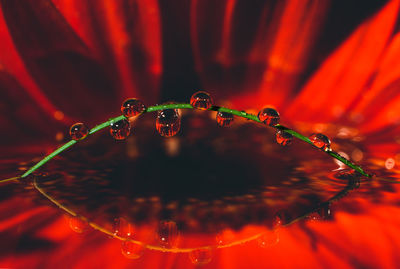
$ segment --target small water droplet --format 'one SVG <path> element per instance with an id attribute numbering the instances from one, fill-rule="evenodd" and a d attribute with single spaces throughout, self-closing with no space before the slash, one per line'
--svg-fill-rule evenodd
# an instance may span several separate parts
<path id="1" fill-rule="evenodd" d="M 114 219 L 113 227 L 113 231 L 114 235 L 124 238 L 130 238 L 132 237 L 134 232 L 134 228 L 132 224 L 130 223 L 125 219 L 120 217 L 121 218 L 118 218 Z"/>
<path id="2" fill-rule="evenodd" d="M 143 255 L 145 248 L 143 244 L 129 241 L 122 241 L 121 246 L 121 251 L 123 255 L 127 258 L 132 259 L 137 259 L 141 257 Z"/>
<path id="3" fill-rule="evenodd" d="M 291 134 L 281 130 L 278 130 L 276 133 L 276 139 L 277 143 L 283 146 L 286 146 L 291 144 L 293 137 Z"/>
<path id="4" fill-rule="evenodd" d="M 173 221 L 161 221 L 159 224 L 157 232 L 158 240 L 161 246 L 165 248 L 172 248 L 176 247 L 177 241 L 179 234 L 177 226 L 175 222 Z"/>
<path id="5" fill-rule="evenodd" d="M 330 148 L 331 142 L 328 137 L 320 133 L 311 134 L 309 138 L 311 141 L 316 147 L 325 151 L 327 151 L 331 150 Z"/>
<path id="6" fill-rule="evenodd" d="M 72 216 L 70 217 L 69 218 L 69 225 L 72 230 L 77 233 L 81 233 L 85 232 L 88 228 L 89 227 L 87 222 L 76 216 Z"/>
<path id="7" fill-rule="evenodd" d="M 257 242 L 260 247 L 265 248 L 271 247 L 279 243 L 279 234 L 277 230 L 274 230 L 263 233 L 260 237 L 257 238 Z"/>
<path id="8" fill-rule="evenodd" d="M 180 129 L 181 121 L 179 113 L 177 109 L 166 109 L 164 110 L 158 111 L 156 121 L 156 128 L 160 135 L 166 137 L 170 137 L 176 135 L 177 133 Z"/>
<path id="9" fill-rule="evenodd" d="M 327 204 L 321 205 L 317 210 L 310 213 L 307 217 L 309 220 L 314 221 L 329 220 L 327 219 L 331 218 L 331 211 L 329 203 Z"/>
<path id="10" fill-rule="evenodd" d="M 124 119 L 111 123 L 110 128 L 110 134 L 117 140 L 123 140 L 127 138 L 129 136 L 131 127 L 129 122 L 127 119 Z"/>
<path id="11" fill-rule="evenodd" d="M 129 98 L 124 101 L 121 107 L 121 111 L 124 116 L 127 117 L 133 117 L 138 115 L 144 112 L 146 108 L 143 102 L 138 99 L 134 98 Z"/>
<path id="12" fill-rule="evenodd" d="M 286 211 L 280 211 L 276 212 L 272 219 L 272 228 L 274 229 L 278 229 L 284 225 L 289 222 L 290 218 Z"/>
<path id="13" fill-rule="evenodd" d="M 77 141 L 80 140 L 84 139 L 88 134 L 89 133 L 89 129 L 87 127 L 84 123 L 74 123 L 76 124 L 72 125 L 69 132 L 72 139 Z"/>
<path id="14" fill-rule="evenodd" d="M 206 110 L 210 108 L 213 104 L 213 101 L 211 97 L 207 92 L 203 91 L 199 91 L 195 93 L 191 96 L 190 103 L 194 108 L 202 110 Z"/>
<path id="15" fill-rule="evenodd" d="M 211 261 L 213 254 L 213 252 L 211 248 L 202 248 L 200 249 L 196 249 L 192 251 L 189 253 L 189 257 L 192 263 L 196 265 L 203 265 L 207 264 Z"/>
<path id="16" fill-rule="evenodd" d="M 230 126 L 234 119 L 234 115 L 230 113 L 224 112 L 218 112 L 216 116 L 216 120 L 218 125 L 222 127 L 225 127 Z"/>
<path id="17" fill-rule="evenodd" d="M 274 109 L 273 108 L 265 107 L 258 113 L 258 119 L 265 124 L 270 125 L 268 126 L 273 126 L 279 123 L 280 119 L 279 113 Z"/>

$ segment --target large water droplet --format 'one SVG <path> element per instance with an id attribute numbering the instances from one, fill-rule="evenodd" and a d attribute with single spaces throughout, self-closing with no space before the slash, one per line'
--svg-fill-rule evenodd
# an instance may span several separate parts
<path id="1" fill-rule="evenodd" d="M 127 221 L 126 219 L 122 218 L 117 218 L 114 220 L 113 227 L 113 231 L 114 235 L 124 238 L 130 238 L 132 237 L 134 232 L 134 228 L 132 224 Z"/>
<path id="2" fill-rule="evenodd" d="M 190 104 L 195 108 L 202 110 L 206 110 L 212 107 L 213 101 L 211 97 L 207 92 L 203 91 L 199 91 L 195 93 L 194 93 L 191 98 L 190 100 Z"/>
<path id="3" fill-rule="evenodd" d="M 265 107 L 258 113 L 258 119 L 265 124 L 270 125 L 268 126 L 273 126 L 279 123 L 280 119 L 279 113 L 274 109 L 273 108 Z"/>
<path id="4" fill-rule="evenodd" d="M 130 124 L 128 120 L 127 119 L 124 119 L 111 123 L 110 128 L 110 134 L 117 140 L 123 140 L 127 138 L 129 136 L 130 132 Z"/>
<path id="5" fill-rule="evenodd" d="M 316 147 L 325 151 L 329 151 L 331 143 L 328 137 L 320 133 L 311 134 L 309 138 L 311 141 Z"/>
<path id="6" fill-rule="evenodd" d="M 121 251 L 123 255 L 127 258 L 132 259 L 137 259 L 141 257 L 143 255 L 145 247 L 140 243 L 133 242 L 129 241 L 122 241 L 121 246 Z"/>
<path id="7" fill-rule="evenodd" d="M 124 116 L 127 117 L 133 117 L 138 115 L 144 112 L 146 108 L 143 102 L 135 98 L 129 98 L 124 101 L 121 107 L 121 111 Z"/>
<path id="8" fill-rule="evenodd" d="M 85 138 L 88 135 L 89 131 L 89 130 L 85 124 L 81 123 L 74 123 L 76 124 L 72 125 L 69 132 L 72 139 L 75 140 L 81 140 Z"/>
<path id="9" fill-rule="evenodd" d="M 158 111 L 156 121 L 156 128 L 160 135 L 166 137 L 170 137 L 176 135 L 177 133 L 180 129 L 181 121 L 179 113 L 177 109 L 166 109 L 164 110 Z"/>
<path id="10" fill-rule="evenodd" d="M 77 233 L 81 233 L 85 232 L 88 228 L 89 226 L 87 222 L 76 216 L 72 216 L 70 217 L 69 218 L 69 225 L 72 230 Z"/>
<path id="11" fill-rule="evenodd" d="M 177 226 L 175 222 L 173 221 L 161 221 L 159 224 L 158 228 L 157 233 L 158 240 L 161 246 L 167 248 L 172 248 L 176 247 L 179 234 Z"/>
<path id="12" fill-rule="evenodd" d="M 230 126 L 234 119 L 234 115 L 230 113 L 224 112 L 218 112 L 216 116 L 216 120 L 218 125 L 222 127 L 225 127 Z"/>
<path id="13" fill-rule="evenodd" d="M 276 139 L 277 143 L 283 146 L 286 146 L 291 144 L 293 137 L 291 134 L 281 130 L 278 130 L 276 133 Z"/>
<path id="14" fill-rule="evenodd" d="M 203 265 L 207 264 L 211 261 L 213 253 L 212 249 L 210 248 L 202 248 L 200 249 L 196 249 L 192 251 L 189 253 L 189 257 L 192 263 L 196 265 Z"/>

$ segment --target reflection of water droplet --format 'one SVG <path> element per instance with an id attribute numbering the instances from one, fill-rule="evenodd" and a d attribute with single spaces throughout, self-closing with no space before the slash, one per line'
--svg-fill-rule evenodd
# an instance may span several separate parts
<path id="1" fill-rule="evenodd" d="M 166 109 L 164 110 L 158 111 L 156 121 L 156 128 L 160 135 L 166 137 L 170 137 L 176 135 L 177 133 L 180 129 L 181 121 L 180 116 L 177 109 Z"/>
<path id="2" fill-rule="evenodd" d="M 320 206 L 317 210 L 313 212 L 308 215 L 308 219 L 313 221 L 328 220 L 331 216 L 331 211 L 329 203 L 328 204 L 324 204 Z"/>
<path id="3" fill-rule="evenodd" d="M 328 137 L 320 133 L 315 133 L 317 134 L 311 134 L 309 138 L 314 145 L 314 146 L 325 151 L 329 151 L 331 143 Z"/>
<path id="4" fill-rule="evenodd" d="M 178 236 L 179 234 L 177 226 L 175 222 L 173 221 L 161 221 L 158 227 L 158 229 L 157 234 L 160 245 L 166 248 L 172 248 L 176 247 Z"/>
<path id="5" fill-rule="evenodd" d="M 132 259 L 137 259 L 141 257 L 143 255 L 144 251 L 144 246 L 140 243 L 133 242 L 129 241 L 122 241 L 121 246 L 121 251 L 123 255 L 127 258 Z"/>
<path id="6" fill-rule="evenodd" d="M 279 113 L 274 109 L 273 108 L 265 107 L 258 113 L 258 119 L 265 124 L 270 125 L 268 126 L 273 126 L 279 123 L 280 119 Z"/>
<path id="7" fill-rule="evenodd" d="M 69 225 L 70 227 L 74 232 L 81 233 L 85 232 L 88 228 L 88 223 L 80 218 L 76 216 L 72 216 L 70 217 L 69 218 Z"/>
<path id="8" fill-rule="evenodd" d="M 135 98 L 129 98 L 124 101 L 121 107 L 121 111 L 124 116 L 127 117 L 133 117 L 138 115 L 143 112 L 146 108 L 143 102 Z"/>
<path id="9" fill-rule="evenodd" d="M 89 130 L 86 126 L 85 124 L 81 123 L 74 123 L 76 124 L 72 125 L 69 132 L 70 132 L 70 135 L 73 140 L 80 140 L 85 138 L 88 134 Z"/>
<path id="10" fill-rule="evenodd" d="M 111 123 L 110 128 L 110 134 L 117 140 L 123 140 L 127 138 L 129 136 L 130 132 L 130 124 L 128 120 L 124 119 Z"/>
<path id="11" fill-rule="evenodd" d="M 277 143 L 283 146 L 285 146 L 291 144 L 293 137 L 292 135 L 284 131 L 280 130 L 279 129 L 276 133 L 276 139 Z"/>
<path id="12" fill-rule="evenodd" d="M 212 107 L 213 101 L 209 94 L 207 92 L 203 91 L 200 91 L 193 94 L 190 100 L 190 104 L 195 108 L 202 110 L 206 110 Z"/>
<path id="13" fill-rule="evenodd" d="M 216 120 L 218 125 L 222 127 L 225 127 L 230 126 L 234 119 L 234 115 L 230 113 L 222 112 L 218 112 L 216 116 Z"/>
<path id="14" fill-rule="evenodd" d="M 285 219 L 284 217 L 285 213 L 281 211 L 279 211 L 273 216 L 272 223 L 272 228 L 275 229 L 279 228 L 280 227 L 285 223 L 284 219 Z"/>
<path id="15" fill-rule="evenodd" d="M 277 230 L 272 230 L 274 231 L 269 231 L 264 233 L 259 237 L 257 238 L 257 242 L 260 247 L 266 248 L 274 246 L 279 243 L 279 235 Z"/>
<path id="16" fill-rule="evenodd" d="M 123 218 L 117 218 L 114 220 L 113 227 L 113 231 L 114 235 L 125 238 L 131 238 L 133 234 L 134 230 L 134 229 L 133 225 Z"/>
<path id="17" fill-rule="evenodd" d="M 203 265 L 207 264 L 211 261 L 213 253 L 211 248 L 204 248 L 200 249 L 196 249 L 192 251 L 189 253 L 189 257 L 192 263 L 196 265 Z"/>

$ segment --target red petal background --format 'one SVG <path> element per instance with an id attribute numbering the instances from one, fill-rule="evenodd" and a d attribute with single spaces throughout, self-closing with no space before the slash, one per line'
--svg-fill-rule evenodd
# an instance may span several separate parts
<path id="1" fill-rule="evenodd" d="M 370 154 L 383 169 L 388 158 L 400 163 L 399 147 L 400 99 L 400 40 L 399 27 L 400 1 L 372 1 L 363 7 L 344 1 L 296 1 L 194 0 L 190 1 L 122 0 L 111 1 L 49 0 L 1 0 L 0 5 L 0 115 L 2 152 L 1 177 L 15 176 L 12 163 L 30 160 L 52 150 L 55 146 L 54 137 L 78 119 L 93 125 L 112 115 L 125 97 L 136 96 L 150 104 L 171 99 L 183 102 L 199 87 L 206 89 L 220 102 L 227 102 L 237 109 L 253 109 L 269 103 L 278 109 L 287 123 L 297 126 L 317 123 L 324 128 L 330 124 L 350 126 L 366 137 L 364 155 Z M 356 193 L 340 202 L 334 220 L 329 222 L 295 224 L 281 231 L 279 245 L 265 250 L 253 242 L 216 251 L 211 262 L 203 268 L 348 268 L 396 268 L 400 261 L 397 251 L 400 247 L 400 217 L 398 187 L 393 185 L 391 190 L 380 193 L 380 198 Z M 2 238 L 0 249 L 0 267 L 19 268 L 190 268 L 195 267 L 186 255 L 149 251 L 133 262 L 120 254 L 120 242 L 93 231 L 81 236 L 73 232 L 57 208 L 37 205 L 26 197 L 9 195 L 4 188 L 0 205 L 0 231 Z M 8 159 L 13 154 L 20 154 L 24 158 Z M 368 192 L 369 184 L 360 192 Z M 358 214 L 350 211 L 356 206 Z"/>

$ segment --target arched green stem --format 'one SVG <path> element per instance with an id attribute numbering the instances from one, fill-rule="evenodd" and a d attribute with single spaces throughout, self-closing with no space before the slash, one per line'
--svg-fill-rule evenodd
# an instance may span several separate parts
<path id="1" fill-rule="evenodd" d="M 31 174 L 53 158 L 73 145 L 79 141 L 71 140 L 55 150 L 33 166 L 23 174 L 20 178 L 24 178 Z M 244 111 L 240 111 L 232 109 L 217 106 L 213 106 L 208 110 L 216 111 L 225 112 L 260 123 L 260 121 L 256 115 L 250 114 Z M 362 175 L 368 177 L 372 177 L 367 173 L 359 166 L 353 163 L 341 156 L 337 153 L 333 151 L 324 151 L 329 155 L 338 160 L 347 166 L 355 170 Z M 166 109 L 193 109 L 193 106 L 189 104 L 165 104 L 148 107 L 143 113 L 153 112 Z M 278 124 L 273 127 L 277 129 L 286 132 L 303 141 L 315 147 L 308 137 L 302 135 L 293 130 L 286 127 L 282 125 Z M 88 136 L 109 126 L 114 122 L 126 118 L 122 115 L 117 117 L 109 119 L 109 120 L 98 125 L 91 129 Z"/>

